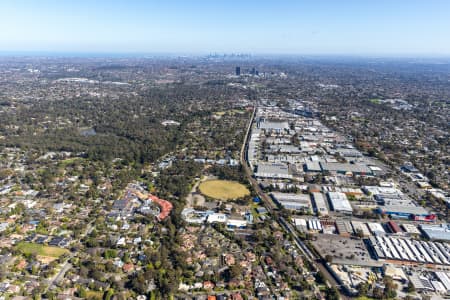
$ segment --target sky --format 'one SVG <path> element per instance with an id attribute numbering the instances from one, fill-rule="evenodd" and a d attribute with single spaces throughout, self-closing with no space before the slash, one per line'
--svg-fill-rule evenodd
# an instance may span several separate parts
<path id="1" fill-rule="evenodd" d="M 116 0 L 0 0 L 0 52 L 25 52 L 29 51 L 107 53 L 166 53 L 197 54 L 218 53 L 344 55 L 450 55 L 450 0 L 444 0 L 238 0 Z"/>

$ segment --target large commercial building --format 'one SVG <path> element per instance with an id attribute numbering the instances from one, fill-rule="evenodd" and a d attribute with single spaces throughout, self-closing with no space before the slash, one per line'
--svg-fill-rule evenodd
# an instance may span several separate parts
<path id="1" fill-rule="evenodd" d="M 378 223 L 371 222 L 367 223 L 368 227 L 373 235 L 386 235 L 386 232 L 383 226 L 379 223 Z"/>
<path id="2" fill-rule="evenodd" d="M 386 205 L 384 206 L 379 206 L 378 208 L 378 212 L 384 214 L 391 215 L 392 217 L 401 218 L 405 218 L 414 219 L 417 217 L 421 217 L 425 218 L 431 215 L 429 213 L 425 208 L 419 206 L 405 205 Z"/>
<path id="3" fill-rule="evenodd" d="M 323 194 L 319 192 L 313 192 L 311 193 L 314 203 L 315 212 L 319 215 L 322 216 L 328 216 L 328 209 L 326 203 L 325 198 Z"/>
<path id="4" fill-rule="evenodd" d="M 261 130 L 257 129 L 252 130 L 252 131 L 248 145 L 247 154 L 247 158 L 251 169 L 253 170 L 254 166 L 257 165 L 258 159 L 259 159 L 260 141 L 260 131 Z"/>
<path id="5" fill-rule="evenodd" d="M 400 227 L 397 223 L 393 221 L 389 221 L 387 224 L 387 226 L 392 234 L 395 234 L 399 235 L 403 233 L 403 232 Z"/>
<path id="6" fill-rule="evenodd" d="M 323 230 L 323 226 L 322 225 L 318 219 L 311 219 L 307 221 L 308 227 L 308 228 L 310 231 L 321 232 Z"/>
<path id="7" fill-rule="evenodd" d="M 424 224 L 420 225 L 420 227 L 423 232 L 425 236 L 431 240 L 437 240 L 450 241 L 450 224 L 446 223 L 448 224 L 430 225 Z"/>
<path id="8" fill-rule="evenodd" d="M 420 232 L 416 225 L 411 224 L 407 223 L 403 224 L 401 226 L 407 234 L 412 235 L 416 235 L 416 236 L 420 235 Z"/>
<path id="9" fill-rule="evenodd" d="M 324 172 L 328 171 L 329 172 L 350 175 L 348 174 L 355 175 L 372 175 L 372 171 L 367 165 L 360 163 L 350 164 L 352 163 L 334 163 L 320 162 L 321 167 Z"/>
<path id="10" fill-rule="evenodd" d="M 209 223 L 223 223 L 227 222 L 228 218 L 225 214 L 219 213 L 214 213 L 209 215 L 208 214 L 207 221 Z"/>
<path id="11" fill-rule="evenodd" d="M 268 147 L 270 148 L 265 151 L 268 153 L 280 153 L 297 154 L 301 153 L 301 151 L 298 146 L 292 145 L 271 145 Z"/>
<path id="12" fill-rule="evenodd" d="M 271 195 L 274 200 L 284 208 L 287 209 L 301 211 L 308 211 L 311 209 L 311 205 L 310 196 L 306 194 L 284 193 L 273 192 Z"/>
<path id="13" fill-rule="evenodd" d="M 226 225 L 230 228 L 245 228 L 247 225 L 247 220 L 231 218 L 228 218 L 227 222 L 226 220 Z"/>
<path id="14" fill-rule="evenodd" d="M 445 289 L 445 291 L 446 293 L 450 293 L 450 275 L 447 273 L 440 271 L 439 272 L 435 272 L 436 277 L 441 281 Z"/>
<path id="15" fill-rule="evenodd" d="M 365 223 L 358 221 L 351 221 L 351 224 L 353 228 L 355 234 L 357 235 L 361 234 L 364 237 L 369 237 L 371 234 L 369 229 Z"/>
<path id="16" fill-rule="evenodd" d="M 314 161 L 309 161 L 305 163 L 305 170 L 308 172 L 327 172 L 339 174 L 350 175 L 358 175 L 362 176 L 367 175 L 373 175 L 372 170 L 366 165 L 362 163 L 342 163 L 336 162 Z"/>
<path id="17" fill-rule="evenodd" d="M 307 161 L 305 164 L 305 170 L 308 172 L 321 172 L 322 170 L 319 162 L 317 161 Z"/>
<path id="18" fill-rule="evenodd" d="M 298 218 L 294 218 L 293 221 L 294 224 L 299 231 L 306 232 L 307 230 L 307 223 L 305 219 Z"/>
<path id="19" fill-rule="evenodd" d="M 350 237 L 353 232 L 353 229 L 351 223 L 348 221 L 340 220 L 336 220 L 335 225 L 336 225 L 336 229 L 339 235 L 346 237 Z"/>
<path id="20" fill-rule="evenodd" d="M 261 178 L 283 179 L 290 179 L 293 177 L 291 173 L 287 164 L 283 164 L 279 163 L 280 164 L 258 164 L 257 169 L 255 176 Z"/>
<path id="21" fill-rule="evenodd" d="M 390 261 L 409 263 L 432 264 L 444 265 L 449 266 L 450 264 L 450 247 L 447 243 L 429 242 L 400 238 L 381 236 L 376 236 L 374 237 L 370 237 L 370 242 L 373 252 L 378 259 L 382 259 Z"/>
<path id="22" fill-rule="evenodd" d="M 358 158 L 363 156 L 361 152 L 356 149 L 352 148 L 339 148 L 334 151 L 340 155 L 340 156 L 348 158 Z"/>
<path id="23" fill-rule="evenodd" d="M 349 201 L 344 193 L 338 192 L 328 192 L 327 194 L 329 199 L 332 210 L 338 212 L 349 214 L 353 213 L 353 209 Z"/>
<path id="24" fill-rule="evenodd" d="M 258 128 L 266 132 L 266 133 L 270 132 L 281 133 L 290 128 L 288 122 L 286 121 L 276 121 L 264 120 L 260 120 L 257 124 Z"/>

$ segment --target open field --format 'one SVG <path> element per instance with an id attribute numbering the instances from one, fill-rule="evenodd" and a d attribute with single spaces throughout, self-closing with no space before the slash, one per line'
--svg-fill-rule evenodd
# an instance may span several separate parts
<path id="1" fill-rule="evenodd" d="M 245 196 L 250 195 L 250 191 L 243 185 L 239 183 L 234 181 L 220 180 L 211 180 L 203 182 L 199 185 L 200 192 L 205 195 L 212 198 L 216 199 L 227 200 L 240 198 Z"/>
<path id="2" fill-rule="evenodd" d="M 40 244 L 24 242 L 20 242 L 22 243 L 17 244 L 16 248 L 20 251 L 25 254 L 34 254 L 40 256 L 50 257 L 57 258 L 66 253 L 68 253 L 68 250 L 62 248 L 42 245 Z"/>

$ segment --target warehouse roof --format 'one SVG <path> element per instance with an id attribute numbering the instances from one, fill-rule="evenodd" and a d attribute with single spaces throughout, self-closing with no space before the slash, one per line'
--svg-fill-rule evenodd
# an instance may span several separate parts
<path id="1" fill-rule="evenodd" d="M 271 173 L 288 174 L 289 172 L 288 166 L 284 164 L 259 164 L 258 167 L 258 173 Z"/>
<path id="2" fill-rule="evenodd" d="M 258 164 L 257 169 L 257 171 L 255 175 L 259 177 L 281 177 L 279 178 L 291 177 L 288 165 L 280 163 L 276 163 L 278 164 Z"/>
<path id="3" fill-rule="evenodd" d="M 258 128 L 263 129 L 274 130 L 278 130 L 289 129 L 289 125 L 288 122 L 284 121 L 265 121 L 263 122 L 259 122 L 258 124 Z"/>
<path id="4" fill-rule="evenodd" d="M 309 208 L 311 205 L 310 196 L 306 194 L 284 193 L 273 192 L 271 194 L 275 201 L 286 207 L 300 207 Z"/>
<path id="5" fill-rule="evenodd" d="M 340 192 L 328 192 L 328 196 L 331 203 L 331 205 L 334 211 L 342 211 L 351 212 L 354 210 L 353 209 L 345 194 Z"/>
<path id="6" fill-rule="evenodd" d="M 328 215 L 328 209 L 326 205 L 325 199 L 322 193 L 318 192 L 313 192 L 312 194 L 314 201 L 315 207 L 318 213 L 322 214 L 323 215 Z"/>
<path id="7" fill-rule="evenodd" d="M 321 172 L 321 170 L 322 170 L 320 165 L 319 162 L 315 161 L 310 161 L 306 162 L 306 171 L 315 172 Z"/>
<path id="8" fill-rule="evenodd" d="M 420 225 L 420 226 L 422 230 L 429 239 L 434 240 L 446 240 L 450 241 L 450 224 L 446 224 L 433 225 L 425 224 Z"/>
<path id="9" fill-rule="evenodd" d="M 323 171 L 338 172 L 342 172 L 363 173 L 370 174 L 373 172 L 372 171 L 367 165 L 358 163 L 354 164 L 348 163 L 334 163 L 320 162 Z"/>
<path id="10" fill-rule="evenodd" d="M 421 215 L 427 215 L 428 211 L 424 209 L 425 208 L 419 206 L 403 205 L 386 205 L 384 206 L 380 206 L 379 208 L 387 213 L 396 214 L 402 214 Z"/>

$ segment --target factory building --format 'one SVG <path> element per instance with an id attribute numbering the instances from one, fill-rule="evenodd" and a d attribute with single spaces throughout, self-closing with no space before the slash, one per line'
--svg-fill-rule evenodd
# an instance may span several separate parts
<path id="1" fill-rule="evenodd" d="M 382 225 L 379 223 L 378 223 L 371 222 L 367 223 L 368 227 L 373 235 L 377 236 L 378 235 L 386 235 L 386 232 Z"/>
<path id="2" fill-rule="evenodd" d="M 411 224 L 402 224 L 401 226 L 407 234 L 412 235 L 420 235 L 420 231 L 419 230 L 415 225 Z"/>
<path id="3" fill-rule="evenodd" d="M 423 232 L 425 236 L 431 240 L 435 240 L 450 241 L 450 224 L 446 223 L 448 224 L 431 225 L 425 224 L 420 225 L 420 227 Z"/>
<path id="4" fill-rule="evenodd" d="M 377 210 L 378 213 L 382 214 L 386 214 L 396 218 L 411 219 L 415 219 L 421 217 L 426 218 L 430 216 L 429 212 L 422 207 L 418 206 L 406 205 L 387 205 L 383 206 L 379 206 Z"/>
<path id="5" fill-rule="evenodd" d="M 296 229 L 302 232 L 306 232 L 308 228 L 307 227 L 307 223 L 305 219 L 298 218 L 294 218 L 293 220 L 294 226 L 295 224 Z"/>
<path id="6" fill-rule="evenodd" d="M 450 293 L 450 278 L 448 274 L 444 272 L 440 271 L 441 272 L 435 272 L 436 277 L 441 281 L 445 289 L 446 294 L 447 293 Z"/>
<path id="7" fill-rule="evenodd" d="M 434 265 L 434 264 L 450 266 L 450 247 L 448 244 L 435 242 L 428 242 L 401 238 L 381 236 L 369 237 L 372 249 L 377 259 L 381 259 L 398 263 L 413 263 Z"/>
<path id="8" fill-rule="evenodd" d="M 271 193 L 271 197 L 280 205 L 285 209 L 301 211 L 310 211 L 311 209 L 311 202 L 310 197 L 308 194 L 304 194 L 286 193 L 272 192 L 274 193 Z"/>
<path id="9" fill-rule="evenodd" d="M 355 235 L 361 234 L 363 238 L 364 237 L 369 237 L 371 234 L 369 230 L 369 229 L 365 223 L 358 221 L 352 221 L 351 224 L 353 228 Z"/>
<path id="10" fill-rule="evenodd" d="M 336 223 L 335 223 L 338 234 L 344 237 L 350 237 L 353 231 L 353 229 L 350 222 L 341 220 L 336 220 Z"/>
<path id="11" fill-rule="evenodd" d="M 326 203 L 325 198 L 323 194 L 319 192 L 315 192 L 311 193 L 314 203 L 314 208 L 317 215 L 322 216 L 328 216 L 328 209 Z"/>
<path id="12" fill-rule="evenodd" d="M 328 171 L 329 172 L 348 175 L 358 175 L 362 176 L 367 175 L 372 175 L 372 170 L 366 165 L 359 163 L 351 164 L 353 163 L 334 163 L 320 162 L 321 167 L 324 172 Z"/>
<path id="13" fill-rule="evenodd" d="M 272 120 L 274 121 L 266 120 L 261 120 L 257 123 L 257 127 L 262 130 L 266 133 L 270 133 L 274 132 L 279 134 L 285 131 L 290 129 L 289 125 L 287 121 L 278 121 Z"/>
<path id="14" fill-rule="evenodd" d="M 289 179 L 293 178 L 292 174 L 290 172 L 289 168 L 287 164 L 277 163 L 279 164 L 258 164 L 256 173 L 255 174 L 256 177 L 261 178 L 284 179 Z"/>
<path id="15" fill-rule="evenodd" d="M 353 209 L 349 201 L 344 193 L 338 192 L 329 192 L 327 193 L 330 203 L 331 207 L 333 211 L 339 212 L 347 214 L 352 214 L 353 210 Z"/>
<path id="16" fill-rule="evenodd" d="M 387 228 L 388 227 L 390 232 L 397 235 L 401 235 L 403 232 L 399 226 L 398 224 L 393 221 L 389 221 L 387 224 Z"/>
<path id="17" fill-rule="evenodd" d="M 322 225 L 318 219 L 311 219 L 307 221 L 308 227 L 308 229 L 311 231 L 317 232 L 321 232 L 323 229 Z"/>

